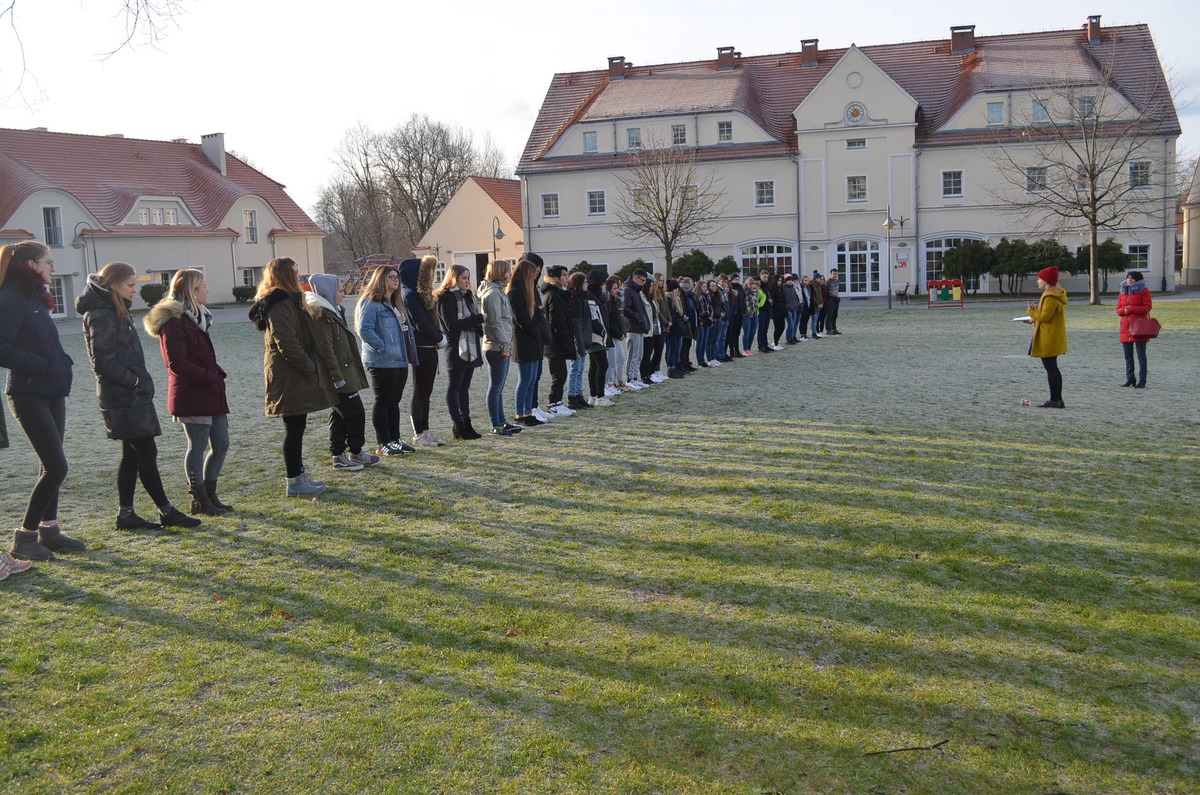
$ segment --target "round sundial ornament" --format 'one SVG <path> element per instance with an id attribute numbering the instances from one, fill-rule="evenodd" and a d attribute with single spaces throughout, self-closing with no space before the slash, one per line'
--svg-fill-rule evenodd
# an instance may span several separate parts
<path id="1" fill-rule="evenodd" d="M 853 123 L 858 123 L 862 121 L 866 118 L 865 108 L 860 103 L 852 103 L 847 107 L 845 115 L 848 122 Z"/>

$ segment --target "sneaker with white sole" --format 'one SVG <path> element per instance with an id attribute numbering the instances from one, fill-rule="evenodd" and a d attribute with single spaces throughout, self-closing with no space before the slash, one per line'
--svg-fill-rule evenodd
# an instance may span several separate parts
<path id="1" fill-rule="evenodd" d="M 351 453 L 347 454 L 347 458 L 353 463 L 359 464 L 363 467 L 370 467 L 379 463 L 381 458 L 365 451 L 357 453 Z"/>
<path id="2" fill-rule="evenodd" d="M 707 366 L 712 367 L 717 367 L 721 366 L 721 362 L 714 359 L 707 360 Z"/>
<path id="3" fill-rule="evenodd" d="M 531 412 L 534 417 L 544 423 L 548 423 L 554 419 L 556 415 L 547 412 L 538 407 L 534 407 Z"/>
<path id="4" fill-rule="evenodd" d="M 18 560 L 7 553 L 0 553 L 0 580 L 6 579 L 9 575 L 24 572 L 33 566 L 32 562 L 27 560 Z"/>
<path id="5" fill-rule="evenodd" d="M 617 396 L 622 392 L 619 388 L 614 385 L 609 385 L 605 386 L 604 395 L 606 397 L 613 397 Z"/>
<path id="6" fill-rule="evenodd" d="M 635 379 L 628 382 L 627 385 L 631 390 L 639 391 L 647 388 L 647 385 L 637 379 Z"/>
<path id="7" fill-rule="evenodd" d="M 597 407 L 608 407 L 615 406 L 615 404 L 608 396 L 603 396 L 601 397 L 596 397 L 590 398 L 591 405 Z"/>
<path id="8" fill-rule="evenodd" d="M 670 379 L 669 375 L 657 372 L 651 375 L 651 380 L 656 383 L 662 383 Z"/>
<path id="9" fill-rule="evenodd" d="M 433 448 L 444 445 L 444 442 L 435 436 L 429 429 L 418 434 L 414 434 L 412 441 L 412 445 L 416 448 Z"/>
<path id="10" fill-rule="evenodd" d="M 559 417 L 566 417 L 574 415 L 576 411 L 569 408 L 560 402 L 552 404 L 548 407 L 548 413 L 552 414 Z"/>
<path id="11" fill-rule="evenodd" d="M 390 442 L 377 446 L 376 455 L 383 456 L 402 456 L 405 452 L 398 442 Z"/>
<path id="12" fill-rule="evenodd" d="M 346 471 L 351 472 L 360 471 L 364 468 L 363 464 L 352 462 L 346 454 L 332 455 L 332 468 L 337 471 Z"/>

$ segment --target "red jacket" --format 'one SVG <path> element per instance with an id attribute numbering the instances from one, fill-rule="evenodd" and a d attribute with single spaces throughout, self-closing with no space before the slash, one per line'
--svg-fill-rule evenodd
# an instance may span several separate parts
<path id="1" fill-rule="evenodd" d="M 191 319 L 183 316 L 183 305 L 167 297 L 154 306 L 144 321 L 147 332 L 159 339 L 161 354 L 169 374 L 167 404 L 169 413 L 176 417 L 196 417 L 224 415 L 229 413 L 225 387 L 225 372 L 218 366 L 210 337 Z"/>
<path id="2" fill-rule="evenodd" d="M 1130 326 L 1136 318 L 1149 315 L 1152 305 L 1151 291 L 1146 287 L 1136 292 L 1125 292 L 1126 288 L 1122 285 L 1122 291 L 1118 298 L 1117 313 L 1121 317 L 1120 336 L 1120 342 L 1144 342 L 1151 338 L 1145 337 L 1135 337 L 1130 332 Z"/>

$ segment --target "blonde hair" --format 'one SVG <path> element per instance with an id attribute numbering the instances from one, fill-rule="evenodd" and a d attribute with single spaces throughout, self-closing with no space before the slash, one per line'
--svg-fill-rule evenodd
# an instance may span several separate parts
<path id="1" fill-rule="evenodd" d="M 512 264 L 510 260 L 506 259 L 497 259 L 488 264 L 485 274 L 484 280 L 499 284 L 506 283 L 510 278 L 512 271 Z"/>
<path id="2" fill-rule="evenodd" d="M 281 289 L 290 293 L 302 293 L 294 259 L 288 257 L 274 258 L 267 262 L 262 277 L 255 295 L 256 300 L 264 298 L 276 289 Z"/>
<path id="3" fill-rule="evenodd" d="M 437 263 L 437 257 L 433 255 L 426 255 L 422 257 L 417 282 L 416 291 L 421 298 L 427 309 L 432 309 L 435 303 L 433 282 L 433 278 Z"/>
<path id="4" fill-rule="evenodd" d="M 185 268 L 177 271 L 173 277 L 167 297 L 177 301 L 184 305 L 185 309 L 194 314 L 198 311 L 198 305 L 195 300 L 194 295 L 196 289 L 201 282 L 205 281 L 204 273 L 198 269 L 190 268 Z"/>
<path id="5" fill-rule="evenodd" d="M 469 275 L 469 270 L 464 266 L 456 264 L 448 268 L 445 276 L 442 282 L 436 289 L 433 294 L 436 299 L 446 292 L 453 289 L 457 286 L 457 278 L 464 273 Z"/>
<path id="6" fill-rule="evenodd" d="M 119 261 L 114 261 L 106 264 L 95 277 L 96 283 L 109 291 L 110 298 L 119 319 L 124 320 L 130 319 L 130 314 L 123 298 L 119 296 L 113 288 L 118 284 L 134 276 L 136 272 L 132 266 L 127 263 Z"/>

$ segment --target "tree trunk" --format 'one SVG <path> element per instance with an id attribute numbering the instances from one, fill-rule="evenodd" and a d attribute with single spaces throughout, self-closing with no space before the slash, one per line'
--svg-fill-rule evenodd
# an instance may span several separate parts
<path id="1" fill-rule="evenodd" d="M 1089 224 L 1090 240 L 1089 263 L 1089 305 L 1098 305 L 1101 303 L 1097 292 L 1098 259 L 1099 255 L 1098 248 L 1098 231 L 1095 223 Z"/>

